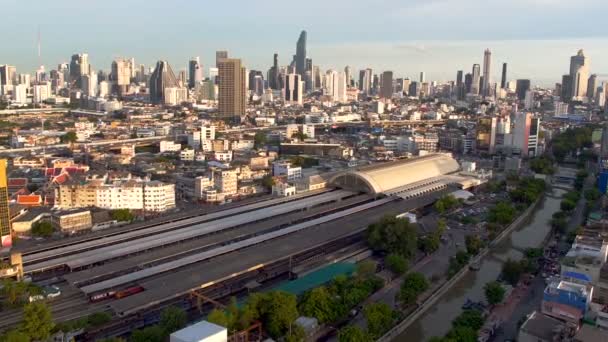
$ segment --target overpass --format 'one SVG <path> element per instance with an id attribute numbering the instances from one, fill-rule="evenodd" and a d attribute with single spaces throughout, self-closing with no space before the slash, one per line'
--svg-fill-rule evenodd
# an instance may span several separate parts
<path id="1" fill-rule="evenodd" d="M 153 142 L 157 142 L 163 140 L 167 138 L 166 136 L 152 136 L 154 137 L 132 138 L 128 139 L 110 140 L 105 140 L 86 143 L 74 143 L 73 146 L 75 148 L 81 148 L 86 149 L 90 147 L 106 146 L 119 145 L 133 143 Z M 4 155 L 8 154 L 28 152 L 57 149 L 70 148 L 72 144 L 54 144 L 56 145 L 43 146 L 39 146 L 20 148 L 16 148 L 10 149 L 0 150 L 0 155 Z"/>

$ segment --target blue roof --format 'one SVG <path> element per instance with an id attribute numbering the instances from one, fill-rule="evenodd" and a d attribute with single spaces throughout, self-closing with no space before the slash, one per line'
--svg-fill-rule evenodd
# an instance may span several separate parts
<path id="1" fill-rule="evenodd" d="M 568 271 L 563 273 L 563 276 L 584 281 L 591 282 L 591 278 L 590 278 L 586 275 L 581 273 Z"/>

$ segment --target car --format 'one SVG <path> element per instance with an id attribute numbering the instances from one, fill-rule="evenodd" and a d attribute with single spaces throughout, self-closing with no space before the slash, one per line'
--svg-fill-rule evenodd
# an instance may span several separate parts
<path id="1" fill-rule="evenodd" d="M 33 296 L 29 296 L 28 299 L 30 303 L 37 301 L 43 300 L 46 298 L 42 295 L 31 295 Z"/>
<path id="2" fill-rule="evenodd" d="M 61 295 L 61 291 L 57 286 L 53 285 L 52 285 L 44 288 L 43 290 L 44 294 L 45 292 L 46 298 L 55 298 L 60 296 Z"/>

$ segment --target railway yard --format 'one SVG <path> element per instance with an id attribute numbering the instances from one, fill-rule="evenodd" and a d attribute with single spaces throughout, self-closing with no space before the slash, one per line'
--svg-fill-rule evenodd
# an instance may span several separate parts
<path id="1" fill-rule="evenodd" d="M 446 191 L 439 191 L 415 198 L 381 197 L 344 190 L 324 190 L 283 198 L 276 198 L 240 205 L 206 214 L 151 224 L 141 224 L 88 237 L 78 237 L 61 243 L 37 246 L 22 251 L 24 270 L 36 283 L 53 284 L 61 288 L 61 296 L 50 300 L 51 309 L 56 320 L 67 321 L 102 311 L 107 312 L 117 319 L 99 331 L 99 336 L 122 333 L 157 321 L 161 309 L 169 305 L 176 305 L 187 310 L 195 310 L 197 301 L 191 299 L 193 291 L 206 297 L 218 300 L 242 293 L 251 287 L 286 279 L 297 268 L 315 267 L 361 251 L 365 228 L 387 214 L 393 214 L 422 207 L 431 203 Z M 6 328 L 21 321 L 21 311 L 6 311 L 0 319 L 0 328 Z"/>

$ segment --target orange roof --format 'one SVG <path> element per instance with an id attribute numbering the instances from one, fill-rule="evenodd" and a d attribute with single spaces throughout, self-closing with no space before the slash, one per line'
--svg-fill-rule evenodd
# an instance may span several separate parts
<path id="1" fill-rule="evenodd" d="M 9 178 L 8 181 L 8 187 L 23 187 L 27 185 L 28 183 L 28 179 L 26 178 Z"/>
<path id="2" fill-rule="evenodd" d="M 18 204 L 27 205 L 39 205 L 42 203 L 42 199 L 40 195 L 20 195 L 18 196 L 17 197 L 17 202 Z"/>

